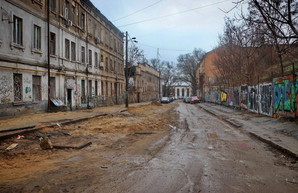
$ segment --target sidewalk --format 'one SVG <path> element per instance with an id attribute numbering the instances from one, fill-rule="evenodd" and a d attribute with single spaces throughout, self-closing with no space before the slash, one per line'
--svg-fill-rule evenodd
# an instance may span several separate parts
<path id="1" fill-rule="evenodd" d="M 30 126 L 36 129 L 41 127 L 50 126 L 63 123 L 68 123 L 76 121 L 104 115 L 109 114 L 116 113 L 122 110 L 126 109 L 124 103 L 123 105 L 119 105 L 104 107 L 98 107 L 91 109 L 86 109 L 71 111 L 61 112 L 49 113 L 43 112 L 45 113 L 36 113 L 26 114 L 14 117 L 2 117 L 0 120 L 0 131 L 17 128 L 28 127 Z M 139 103 L 129 104 L 129 107 L 135 107 L 150 104 L 150 102 L 146 102 L 144 103 Z"/>
<path id="2" fill-rule="evenodd" d="M 231 108 L 221 105 L 210 103 L 200 103 L 199 106 L 208 112 L 237 128 L 242 128 L 246 131 L 251 135 L 268 144 L 274 147 L 287 153 L 293 157 L 298 158 L 298 127 L 297 122 L 290 121 L 285 119 L 276 119 L 269 117 L 246 111 L 242 111 Z"/>

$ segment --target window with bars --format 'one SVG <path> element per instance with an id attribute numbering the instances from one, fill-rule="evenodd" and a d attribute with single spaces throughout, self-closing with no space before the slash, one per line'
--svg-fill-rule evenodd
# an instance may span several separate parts
<path id="1" fill-rule="evenodd" d="M 35 76 L 35 74 L 32 78 L 33 80 L 32 84 L 34 85 L 32 85 L 33 91 L 33 101 L 36 102 L 42 101 L 41 100 L 41 77 L 39 76 Z"/>
<path id="2" fill-rule="evenodd" d="M 65 39 L 65 57 L 66 59 L 70 59 L 70 47 L 69 49 L 70 45 L 70 41 L 67 39 Z"/>
<path id="3" fill-rule="evenodd" d="M 56 53 L 56 34 L 51 32 L 50 33 L 50 53 L 51 55 L 55 55 Z"/>
<path id="4" fill-rule="evenodd" d="M 34 46 L 33 44 L 34 49 L 39 50 L 41 50 L 41 27 L 40 27 L 36 25 L 34 25 L 34 43 L 33 41 Z"/>
<path id="5" fill-rule="evenodd" d="M 23 20 L 20 18 L 16 16 L 13 16 L 13 43 L 21 45 L 23 45 Z"/>
<path id="6" fill-rule="evenodd" d="M 72 61 L 76 61 L 76 46 L 75 42 L 71 42 L 71 59 Z"/>
<path id="7" fill-rule="evenodd" d="M 14 100 L 15 102 L 22 101 L 22 96 L 23 98 L 22 93 L 22 74 L 13 74 L 14 88 Z"/>

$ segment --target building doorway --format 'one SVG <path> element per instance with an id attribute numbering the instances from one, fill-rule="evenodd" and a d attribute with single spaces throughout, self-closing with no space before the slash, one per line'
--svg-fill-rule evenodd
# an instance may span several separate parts
<path id="1" fill-rule="evenodd" d="M 72 110 L 72 89 L 67 89 L 67 108 L 70 110 Z"/>

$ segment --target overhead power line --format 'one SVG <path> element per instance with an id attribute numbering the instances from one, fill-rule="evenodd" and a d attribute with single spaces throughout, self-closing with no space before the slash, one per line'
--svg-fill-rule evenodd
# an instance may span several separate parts
<path id="1" fill-rule="evenodd" d="M 135 22 L 122 25 L 116 27 L 124 27 L 136 24 L 152 21 L 168 17 L 182 14 L 193 11 L 204 8 L 212 6 L 218 4 L 229 1 L 231 0 L 223 0 L 225 1 L 221 1 L 210 4 L 203 6 L 198 7 L 190 9 L 175 13 L 166 15 L 153 18 L 140 21 Z"/>
<path id="2" fill-rule="evenodd" d="M 157 49 L 166 51 L 170 51 L 185 52 L 191 52 L 191 50 L 184 50 L 178 49 L 164 48 L 157 47 L 153 46 L 140 43 L 137 44 L 139 45 L 152 48 L 155 49 Z"/>
<path id="3" fill-rule="evenodd" d="M 135 14 L 140 12 L 153 6 L 161 2 L 163 0 L 160 0 L 156 2 L 143 8 L 132 13 L 117 19 L 116 19 L 111 22 L 115 22 L 123 19 Z"/>

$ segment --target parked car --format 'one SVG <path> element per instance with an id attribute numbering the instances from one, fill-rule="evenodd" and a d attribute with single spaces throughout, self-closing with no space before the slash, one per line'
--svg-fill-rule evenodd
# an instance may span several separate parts
<path id="1" fill-rule="evenodd" d="M 200 103 L 201 101 L 201 99 L 196 96 L 192 96 L 191 98 L 190 96 L 190 103 L 193 104 Z"/>
<path id="2" fill-rule="evenodd" d="M 191 97 L 185 97 L 183 100 L 183 102 L 188 103 L 190 103 Z"/>
<path id="3" fill-rule="evenodd" d="M 162 97 L 160 101 L 162 103 L 170 103 L 170 98 L 168 97 Z"/>

